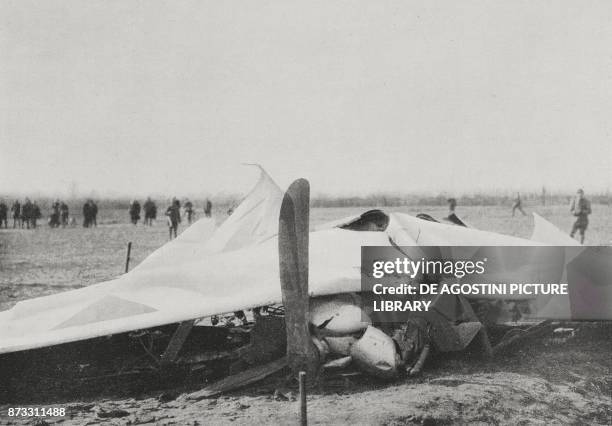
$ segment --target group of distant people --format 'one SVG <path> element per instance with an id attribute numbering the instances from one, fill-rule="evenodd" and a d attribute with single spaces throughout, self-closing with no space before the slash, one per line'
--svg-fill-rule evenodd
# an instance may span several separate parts
<path id="1" fill-rule="evenodd" d="M 67 204 L 63 201 L 56 200 L 51 207 L 51 212 L 48 223 L 52 227 L 65 227 L 69 225 L 69 208 Z"/>
<path id="2" fill-rule="evenodd" d="M 41 210 L 37 203 L 26 198 L 23 204 L 17 199 L 9 209 L 5 201 L 0 199 L 0 227 L 9 228 L 9 212 L 13 218 L 12 228 L 35 228 L 42 216 Z M 135 225 L 139 222 L 141 213 L 144 212 L 144 224 L 151 227 L 157 216 L 157 205 L 149 196 L 141 207 L 140 203 L 136 200 L 131 201 L 129 209 L 130 221 Z M 53 228 L 75 226 L 76 222 L 75 218 L 70 216 L 69 206 L 63 201 L 57 199 L 51 204 L 48 225 Z M 170 238 L 177 237 L 178 226 L 181 222 L 181 203 L 174 197 L 165 212 L 168 222 Z M 98 205 L 91 199 L 87 199 L 82 208 L 83 220 L 83 228 L 97 227 Z M 189 225 L 195 220 L 196 212 L 194 205 L 190 200 L 186 199 L 183 206 L 185 216 Z M 212 202 L 206 198 L 204 205 L 204 217 L 212 217 Z"/>
<path id="3" fill-rule="evenodd" d="M 156 218 L 157 212 L 157 208 L 154 202 L 150 198 L 144 203 L 145 217 L 145 225 L 152 225 L 152 221 Z M 133 200 L 130 204 L 129 209 L 130 222 L 135 226 L 141 218 L 140 214 L 142 209 L 140 204 L 137 200 Z"/>
<path id="4" fill-rule="evenodd" d="M 155 202 L 149 197 L 146 200 L 141 207 L 140 201 L 134 200 L 130 203 L 129 210 L 130 221 L 133 225 L 137 225 L 137 224 L 141 218 L 141 212 L 145 213 L 144 214 L 144 226 L 152 226 L 154 221 L 157 217 L 157 206 Z"/>
<path id="5" fill-rule="evenodd" d="M 177 234 L 178 226 L 181 222 L 181 206 L 179 200 L 174 197 L 170 205 L 166 210 L 165 214 L 167 217 L 167 221 L 169 229 L 169 239 L 176 238 Z M 189 224 L 191 224 L 195 217 L 195 210 L 192 202 L 188 198 L 184 203 L 183 207 Z M 205 217 L 212 217 L 212 202 L 208 199 L 205 200 L 204 211 Z"/>
<path id="6" fill-rule="evenodd" d="M 26 198 L 24 203 L 22 205 L 19 200 L 15 200 L 10 209 L 13 221 L 13 228 L 36 228 L 38 220 L 42 217 L 41 210 L 37 203 L 33 202 Z M 2 200 L 0 200 L 0 229 L 3 224 L 5 228 L 8 228 L 8 223 L 9 209 L 6 203 Z"/>
<path id="7" fill-rule="evenodd" d="M 576 195 L 572 200 L 570 204 L 570 211 L 576 218 L 571 230 L 570 235 L 573 239 L 577 231 L 580 235 L 580 241 L 582 245 L 584 242 L 586 229 L 588 228 L 589 221 L 588 217 L 592 212 L 590 201 L 584 196 L 584 190 L 580 188 L 577 190 Z M 517 210 L 524 216 L 526 216 L 526 214 L 522 207 L 522 201 L 520 193 L 517 192 L 512 204 L 512 216 L 514 217 Z M 449 212 L 447 219 L 451 220 L 455 217 L 455 209 L 457 205 L 457 202 L 455 198 L 448 198 Z M 543 188 L 542 193 L 542 202 L 544 205 L 545 201 L 546 192 Z"/>
<path id="8" fill-rule="evenodd" d="M 15 200 L 10 209 L 13 221 L 12 228 L 36 228 L 38 220 L 42 217 L 41 210 L 37 203 L 26 198 L 22 205 L 19 200 Z M 577 231 L 580 235 L 580 242 L 584 243 L 585 233 L 588 227 L 589 221 L 588 216 L 592 213 L 590 201 L 585 198 L 583 189 L 578 189 L 576 196 L 571 200 L 570 211 L 576 218 L 569 235 L 573 238 Z M 134 200 L 130 203 L 129 212 L 131 224 L 136 225 L 140 219 L 141 211 L 144 211 L 144 226 L 152 226 L 157 216 L 157 206 L 149 196 L 142 207 L 138 201 Z M 48 223 L 52 227 L 75 225 L 74 218 L 70 218 L 68 205 L 64 201 L 56 200 L 51 207 L 51 212 Z M 168 223 L 170 239 L 177 236 L 178 226 L 181 222 L 181 204 L 177 198 L 173 198 L 165 213 Z M 83 206 L 83 227 L 89 227 L 97 226 L 98 206 L 92 199 L 88 199 Z M 0 227 L 8 228 L 9 208 L 4 201 L 0 199 Z M 193 204 L 188 198 L 183 206 L 188 223 L 192 223 L 195 217 L 195 209 Z M 524 217 L 526 214 L 522 207 L 521 194 L 517 192 L 512 204 L 512 216 L 515 216 L 517 209 Z M 458 201 L 454 198 L 448 198 L 449 212 L 448 219 L 454 222 L 456 218 L 455 211 Z M 204 217 L 212 217 L 212 202 L 206 198 L 204 205 Z M 228 215 L 233 214 L 233 208 L 229 207 Z"/>
<path id="9" fill-rule="evenodd" d="M 22 228 L 33 229 L 38 226 L 38 222 L 42 217 L 41 209 L 36 202 L 32 202 L 28 197 L 23 203 L 16 199 L 9 209 L 6 203 L 0 199 L 0 227 L 8 228 L 9 212 L 12 219 L 12 228 Z M 50 227 L 54 228 L 70 226 L 75 226 L 76 222 L 75 218 L 70 216 L 70 211 L 68 206 L 64 201 L 56 200 L 51 204 L 49 217 L 47 222 Z M 91 199 L 86 201 L 83 207 L 83 214 L 84 218 L 83 227 L 97 226 L 97 220 L 98 208 L 95 202 Z"/>
<path id="10" fill-rule="evenodd" d="M 96 203 L 92 199 L 88 199 L 84 204 L 82 208 L 83 218 L 83 227 L 87 228 L 92 227 L 97 227 L 97 223 L 98 207 Z"/>
<path id="11" fill-rule="evenodd" d="M 129 212 L 130 221 L 133 225 L 137 225 L 141 218 L 141 213 L 144 213 L 144 226 L 152 226 L 154 221 L 157 217 L 157 205 L 149 196 L 142 206 L 138 200 L 133 200 L 130 204 L 128 214 Z M 169 229 L 169 239 L 177 237 L 178 226 L 181 222 L 182 218 L 181 211 L 181 202 L 174 196 L 171 203 L 167 208 L 165 212 Z M 189 225 L 195 220 L 196 211 L 193 203 L 187 198 L 182 205 L 186 217 Z M 207 198 L 204 204 L 204 213 L 205 217 L 212 217 L 212 202 Z"/>

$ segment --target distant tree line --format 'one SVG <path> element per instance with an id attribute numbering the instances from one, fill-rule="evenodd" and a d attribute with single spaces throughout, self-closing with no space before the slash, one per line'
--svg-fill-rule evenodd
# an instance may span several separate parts
<path id="1" fill-rule="evenodd" d="M 338 196 L 315 195 L 310 202 L 313 207 L 349 207 L 353 206 L 364 207 L 378 206 L 383 207 L 414 206 L 446 206 L 448 198 L 452 197 L 456 199 L 458 204 L 465 206 L 512 206 L 516 193 L 510 193 L 506 195 L 484 193 L 454 196 L 450 194 L 427 195 L 421 194 L 406 194 L 398 195 L 372 194 L 365 196 L 342 197 Z M 569 204 L 574 194 L 551 193 L 545 195 L 545 205 Z M 593 203 L 599 204 L 612 205 L 612 195 L 608 193 L 595 193 L 587 195 Z M 522 201 L 532 205 L 543 205 L 542 193 L 531 193 L 521 193 Z"/>
<path id="2" fill-rule="evenodd" d="M 399 194 L 391 194 L 379 193 L 362 196 L 333 196 L 321 194 L 313 194 L 311 201 L 311 206 L 316 208 L 337 207 L 389 207 L 412 206 L 446 206 L 448 198 L 453 197 L 460 206 L 512 206 L 516 193 L 504 191 L 504 194 L 487 192 L 459 195 L 447 193 L 443 194 L 431 195 L 413 193 Z M 219 194 L 206 197 L 189 197 L 199 213 L 208 197 L 212 201 L 215 210 L 220 210 L 224 212 L 230 208 L 235 208 L 242 200 L 244 196 L 237 194 Z M 100 210 L 123 210 L 128 211 L 132 199 L 126 198 L 101 198 L 94 198 Z M 546 193 L 545 205 L 559 205 L 568 204 L 575 193 L 554 193 Z M 596 204 L 612 205 L 612 196 L 609 192 L 591 193 L 587 192 L 587 197 Z M 521 198 L 526 205 L 542 205 L 542 194 L 535 192 L 521 192 Z M 70 213 L 79 216 L 84 202 L 91 197 L 79 197 L 65 200 L 70 207 Z M 39 196 L 35 198 L 43 211 L 43 215 L 49 212 L 56 198 Z M 159 196 L 151 198 L 162 208 L 170 204 L 172 197 Z M 7 202 L 11 203 L 15 199 L 25 198 L 6 195 L 1 197 Z M 143 200 L 147 197 L 134 197 L 134 199 Z M 177 196 L 181 201 L 184 197 Z"/>

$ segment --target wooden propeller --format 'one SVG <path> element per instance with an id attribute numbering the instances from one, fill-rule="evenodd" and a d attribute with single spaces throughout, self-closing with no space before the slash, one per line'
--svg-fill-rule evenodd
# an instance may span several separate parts
<path id="1" fill-rule="evenodd" d="M 281 208 L 279 222 L 279 248 L 280 278 L 287 334 L 287 357 L 289 366 L 296 375 L 301 371 L 306 371 L 309 381 L 315 379 L 319 364 L 318 352 L 312 341 L 309 330 L 308 254 L 309 238 L 309 198 L 310 190 L 308 181 L 304 179 L 298 179 L 291 184 L 284 196 Z"/>

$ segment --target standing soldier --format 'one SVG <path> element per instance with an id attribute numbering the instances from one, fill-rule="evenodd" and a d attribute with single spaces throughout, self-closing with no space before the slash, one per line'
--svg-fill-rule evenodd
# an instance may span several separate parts
<path id="1" fill-rule="evenodd" d="M 94 200 L 90 199 L 89 201 L 91 214 L 91 224 L 96 227 L 97 227 L 97 221 L 98 207 Z"/>
<path id="2" fill-rule="evenodd" d="M 83 227 L 89 228 L 91 221 L 91 207 L 88 199 L 84 204 L 82 209 L 83 215 Z"/>
<path id="3" fill-rule="evenodd" d="M 66 227 L 68 225 L 69 217 L 69 210 L 68 206 L 65 202 L 61 201 L 60 207 L 61 223 L 62 227 Z"/>
<path id="4" fill-rule="evenodd" d="M 211 217 L 212 211 L 212 205 L 211 201 L 207 198 L 205 202 L 204 213 L 206 218 L 207 217 Z"/>
<path id="5" fill-rule="evenodd" d="M 130 203 L 129 213 L 131 222 L 133 225 L 137 225 L 137 223 L 140 218 L 141 207 L 139 202 L 137 200 L 133 200 L 131 204 Z"/>
<path id="6" fill-rule="evenodd" d="M 0 228 L 2 227 L 2 223 L 4 223 L 5 229 L 9 226 L 7 224 L 8 212 L 8 207 L 5 203 L 4 200 L 0 200 Z"/>
<path id="7" fill-rule="evenodd" d="M 24 224 L 25 223 L 27 229 L 31 228 L 30 227 L 32 215 L 32 204 L 28 197 L 27 199 L 26 197 L 24 205 L 22 207 L 21 211 L 22 229 Z"/>
<path id="8" fill-rule="evenodd" d="M 193 219 L 193 212 L 194 214 L 193 205 L 192 203 L 188 198 L 184 204 L 185 213 L 187 214 L 188 225 L 189 224 L 191 224 Z"/>
<path id="9" fill-rule="evenodd" d="M 52 212 L 50 217 L 49 224 L 52 227 L 59 227 L 60 223 L 60 204 L 59 200 L 56 200 L 52 205 Z"/>
<path id="10" fill-rule="evenodd" d="M 522 208 L 522 202 L 521 197 L 519 192 L 517 192 L 516 195 L 512 209 L 512 214 L 513 218 L 515 215 L 515 211 L 518 209 L 523 215 L 524 216 L 526 216 L 526 214 Z"/>
<path id="11" fill-rule="evenodd" d="M 576 197 L 571 202 L 570 210 L 576 218 L 575 222 L 569 235 L 573 238 L 577 230 L 579 231 L 581 244 L 584 243 L 585 232 L 588 226 L 588 217 L 591 213 L 591 202 L 584 197 L 584 192 L 582 189 L 578 189 Z"/>
<path id="12" fill-rule="evenodd" d="M 36 228 L 37 224 L 37 220 L 41 218 L 42 214 L 40 208 L 36 202 L 35 201 L 32 205 L 31 210 L 31 216 L 30 221 L 31 219 L 32 228 Z"/>
<path id="13" fill-rule="evenodd" d="M 179 201 L 175 198 L 173 198 L 172 203 L 167 209 L 165 214 L 168 218 L 169 234 L 169 240 L 173 239 L 173 233 L 175 239 L 177 236 L 177 231 L 178 225 L 181 221 L 180 209 L 180 205 Z"/>
<path id="14" fill-rule="evenodd" d="M 17 201 L 16 199 L 11 208 L 11 210 L 13 218 L 13 228 L 16 228 L 18 224 L 20 228 L 21 226 L 21 206 L 18 200 Z"/>
<path id="15" fill-rule="evenodd" d="M 155 204 L 151 199 L 149 196 L 143 205 L 144 214 L 145 218 L 144 224 L 150 226 L 152 226 L 153 220 L 155 219 L 156 215 L 156 208 Z"/>

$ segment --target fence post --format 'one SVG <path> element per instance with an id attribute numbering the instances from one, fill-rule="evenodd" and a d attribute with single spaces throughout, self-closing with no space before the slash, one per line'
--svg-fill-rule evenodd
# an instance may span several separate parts
<path id="1" fill-rule="evenodd" d="M 300 370 L 299 375 L 299 386 L 300 408 L 300 422 L 301 426 L 307 426 L 307 411 L 306 388 L 306 372 Z"/>
<path id="2" fill-rule="evenodd" d="M 130 257 L 131 253 L 132 241 L 128 242 L 126 258 L 125 267 L 125 273 L 127 273 L 129 269 Z"/>

